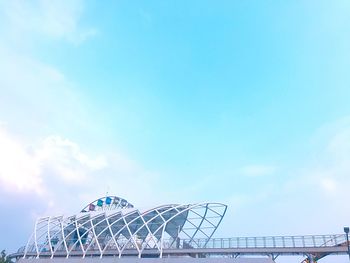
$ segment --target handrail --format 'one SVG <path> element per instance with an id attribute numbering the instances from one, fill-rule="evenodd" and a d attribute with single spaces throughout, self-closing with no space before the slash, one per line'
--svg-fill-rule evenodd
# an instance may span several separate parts
<path id="1" fill-rule="evenodd" d="M 238 255 L 271 256 L 297 255 L 306 256 L 304 255 L 312 256 L 318 259 L 328 255 L 338 255 L 347 254 L 346 237 L 344 234 L 339 234 L 335 235 L 320 235 L 298 236 L 279 236 L 257 237 L 244 237 L 201 239 L 196 239 L 195 246 L 188 246 L 189 239 L 181 239 L 175 246 L 172 239 L 164 240 L 163 245 L 163 256 L 170 257 L 177 257 L 183 255 L 188 256 L 199 257 L 203 256 L 207 257 L 228 256 Z M 72 250 L 67 256 L 67 251 L 63 249 L 57 249 L 54 258 L 73 257 L 83 257 L 83 251 L 79 250 Z M 21 258 L 37 258 L 35 251 L 24 254 L 23 246 L 15 253 L 9 255 L 9 258 L 17 260 Z M 155 257 L 162 257 L 158 249 L 149 247 L 143 249 L 143 255 Z M 137 249 L 131 246 L 125 249 L 124 256 L 131 256 L 138 257 Z M 116 257 L 119 253 L 117 249 L 109 249 L 103 253 L 103 257 Z M 101 257 L 101 251 L 97 249 L 91 249 L 87 255 L 90 257 Z M 39 255 L 40 258 L 53 258 L 49 250 L 43 251 Z"/>
<path id="2" fill-rule="evenodd" d="M 215 238 L 208 239 L 204 238 L 198 238 L 191 244 L 195 250 L 199 248 L 204 249 L 206 248 L 211 249 L 224 249 L 235 248 L 239 249 L 252 248 L 306 248 L 331 247 L 340 246 L 346 242 L 346 238 L 345 234 L 330 235 L 317 235 L 295 236 L 272 236 L 250 237 Z M 172 239 L 165 239 L 163 243 L 164 249 L 183 249 L 188 247 L 190 239 L 181 239 L 175 246 Z M 19 253 L 23 252 L 23 246 L 16 252 Z M 129 249 L 133 249 L 131 246 Z"/>
<path id="3" fill-rule="evenodd" d="M 322 247 L 331 247 L 340 245 L 346 243 L 346 238 L 344 234 L 339 234 L 335 235 L 317 235 L 295 236 L 279 236 L 245 237 L 221 238 L 213 238 L 209 240 L 205 239 L 196 239 L 197 248 L 299 248 Z M 184 239 L 183 242 L 188 242 L 188 240 Z"/>

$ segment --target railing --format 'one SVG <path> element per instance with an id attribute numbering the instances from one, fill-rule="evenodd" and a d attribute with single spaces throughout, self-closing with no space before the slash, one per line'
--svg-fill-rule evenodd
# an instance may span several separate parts
<path id="1" fill-rule="evenodd" d="M 257 237 L 245 237 L 223 238 L 213 238 L 208 241 L 207 239 L 195 239 L 190 242 L 190 240 L 180 240 L 179 248 L 183 248 L 186 244 L 190 243 L 193 248 L 288 248 L 297 248 L 320 247 L 331 247 L 338 246 L 346 242 L 346 238 L 344 234 L 338 234 L 336 235 L 320 235 L 298 236 L 279 236 Z"/>
<path id="2" fill-rule="evenodd" d="M 298 236 L 279 236 L 257 237 L 243 237 L 223 238 L 201 239 L 195 239 L 191 240 L 187 239 L 172 239 L 164 240 L 162 246 L 163 251 L 167 249 L 167 253 L 180 253 L 189 249 L 193 251 L 211 251 L 209 250 L 221 251 L 226 249 L 240 251 L 241 248 L 242 253 L 251 253 L 255 251 L 254 253 L 268 253 L 265 251 L 284 253 L 299 253 L 303 254 L 307 251 L 324 250 L 328 253 L 339 253 L 344 249 L 339 247 L 346 245 L 346 236 L 343 234 L 336 234 L 334 235 L 320 235 Z M 99 247 L 91 246 L 88 255 L 100 255 Z M 159 253 L 160 251 L 155 248 L 145 247 L 143 249 L 143 253 Z M 115 248 L 109 247 L 104 254 L 113 255 L 117 255 L 119 251 Z M 125 247 L 125 253 L 137 254 L 137 249 L 131 246 L 129 247 Z M 21 247 L 18 252 L 13 254 L 14 257 L 20 257 L 25 255 L 24 251 L 25 251 L 24 247 Z M 66 251 L 63 249 L 57 248 L 55 255 L 60 256 L 67 256 Z M 72 252 L 71 255 L 81 255 L 83 252 L 79 246 L 80 249 L 70 248 Z M 51 256 L 51 252 L 47 249 L 43 248 L 40 252 L 40 256 Z M 35 249 L 29 247 L 26 254 L 28 256 L 37 256 Z"/>

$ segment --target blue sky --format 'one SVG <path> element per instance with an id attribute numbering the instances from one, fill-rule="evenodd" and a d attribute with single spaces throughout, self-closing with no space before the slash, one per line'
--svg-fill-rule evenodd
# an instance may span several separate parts
<path id="1" fill-rule="evenodd" d="M 58 213 L 72 213 L 107 192 L 124 197 L 137 206 L 143 207 L 175 202 L 219 201 L 227 204 L 230 208 L 217 236 L 291 235 L 341 233 L 343 225 L 350 225 L 350 215 L 345 200 L 349 200 L 350 144 L 350 3 L 345 1 L 214 1 L 20 1 L 4 1 L 0 2 L 0 143 L 0 209 L 7 211 L 8 217 L 0 219 L 0 226 L 7 234 L 0 238 L 1 247 L 13 250 L 25 243 L 37 216 Z M 346 262 L 347 258 L 326 259 L 322 262 Z M 10 235 L 16 235 L 9 241 L 4 238 Z"/>

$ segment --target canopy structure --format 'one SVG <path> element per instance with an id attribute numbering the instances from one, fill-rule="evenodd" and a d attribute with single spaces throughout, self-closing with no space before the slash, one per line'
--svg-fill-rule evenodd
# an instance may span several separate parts
<path id="1" fill-rule="evenodd" d="M 177 204 L 164 205 L 144 211 L 140 211 L 124 199 L 114 196 L 106 196 L 92 202 L 82 209 L 79 214 L 68 216 L 51 216 L 39 218 L 36 222 L 34 230 L 24 250 L 23 258 L 60 257 L 68 257 L 75 256 L 84 257 L 93 255 L 103 257 L 109 255 L 120 257 L 128 255 L 136 255 L 140 258 L 149 255 L 148 251 L 153 251 L 153 256 L 162 257 L 163 249 L 180 248 L 197 248 L 206 245 L 196 240 L 203 237 L 209 241 L 224 217 L 227 206 L 219 203 Z"/>

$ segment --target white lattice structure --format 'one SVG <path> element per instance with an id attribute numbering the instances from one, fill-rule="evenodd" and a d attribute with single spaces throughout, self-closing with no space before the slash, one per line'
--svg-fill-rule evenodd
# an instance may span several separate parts
<path id="1" fill-rule="evenodd" d="M 205 203 L 186 205 L 173 204 L 160 206 L 146 211 L 139 210 L 122 198 L 109 196 L 98 199 L 87 206 L 78 214 L 70 216 L 52 216 L 40 218 L 36 221 L 34 231 L 25 248 L 23 258 L 64 257 L 78 256 L 84 258 L 92 255 L 101 257 L 112 256 L 122 257 L 126 255 L 136 255 L 141 258 L 153 250 L 153 256 L 162 257 L 163 249 L 176 248 L 197 248 L 204 245 L 197 242 L 198 238 L 210 239 L 216 230 L 226 212 L 226 205 L 218 203 Z"/>

